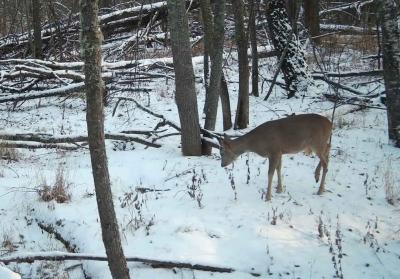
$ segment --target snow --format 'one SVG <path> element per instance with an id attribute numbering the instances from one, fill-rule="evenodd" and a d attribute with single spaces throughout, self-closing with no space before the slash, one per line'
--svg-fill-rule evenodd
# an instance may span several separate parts
<path id="1" fill-rule="evenodd" d="M 399 190 L 400 151 L 388 143 L 386 110 L 369 109 L 352 112 L 355 106 L 341 104 L 336 111 L 329 170 L 326 185 L 328 191 L 321 196 L 315 195 L 319 187 L 312 175 L 319 160 L 302 154 L 284 155 L 282 169 L 285 192 L 281 194 L 273 193 L 272 201 L 266 202 L 260 198 L 266 189 L 268 160 L 253 154 L 244 154 L 227 168 L 221 168 L 218 150 L 208 157 L 182 157 L 180 151 L 180 138 L 176 136 L 160 139 L 161 148 L 149 148 L 137 143 L 125 144 L 107 141 L 108 160 L 115 205 L 120 227 L 125 256 L 177 261 L 235 268 L 232 275 L 199 271 L 155 269 L 136 263 L 128 263 L 133 278 L 231 278 L 254 278 L 249 272 L 261 273 L 260 278 L 332 278 L 338 274 L 346 278 L 400 278 L 400 242 L 399 207 L 388 204 L 385 195 L 385 177 L 392 176 L 394 189 Z M 22 150 L 18 151 L 19 162 L 0 160 L 0 257 L 46 253 L 61 255 L 67 251 L 62 244 L 37 226 L 37 221 L 53 224 L 54 228 L 83 254 L 104 255 L 89 155 L 89 151 Z M 51 134 L 57 137 L 86 134 L 85 104 L 81 97 L 71 97 L 63 104 L 57 99 L 30 100 L 10 113 L 4 104 L 0 108 L 2 133 L 10 134 L 31 132 Z M 228 135 L 243 133 L 266 121 L 283 117 L 288 114 L 315 112 L 331 118 L 333 104 L 319 97 L 330 90 L 325 83 L 318 82 L 304 98 L 286 99 L 283 90 L 276 85 L 268 102 L 262 101 L 262 97 L 250 99 L 250 127 L 245 131 L 228 131 Z M 68 272 L 69 267 L 82 263 L 86 274 L 93 278 L 111 278 L 106 262 L 82 261 L 48 262 L 36 261 L 32 263 L 10 264 L 6 267 L 15 270 L 25 278 L 54 278 Z M 125 130 L 152 130 L 160 120 L 139 109 L 131 102 L 121 102 L 113 118 L 114 103 L 105 109 L 106 131 L 116 133 Z M 132 97 L 145 106 L 150 99 L 148 109 L 164 116 L 175 123 L 179 123 L 174 97 L 174 82 L 160 79 L 146 85 L 154 91 L 148 95 L 138 93 Z M 63 204 L 41 201 L 37 191 L 42 186 L 55 184 L 56 169 L 61 166 L 64 170 L 71 201 Z M 232 58 L 228 63 L 226 70 L 232 108 L 236 107 L 238 84 L 237 66 Z M 265 59 L 260 69 L 262 76 L 273 76 L 273 59 Z M 197 81 L 199 108 L 201 113 L 204 100 L 204 86 Z M 196 57 L 193 62 L 196 76 L 202 76 L 202 57 Z M 359 71 L 345 57 L 342 71 Z M 366 93 L 376 86 L 368 84 L 356 89 Z M 123 67 L 127 61 L 106 65 L 106 67 Z M 319 219 L 324 232 L 322 237 L 318 236 Z M 155 60 L 149 59 L 140 63 L 151 65 Z M 218 121 L 217 131 L 222 132 L 222 121 Z M 20 278 L 1 274 L 0 278 Z M 142 192 L 139 188 L 147 188 L 155 191 Z M 373 100 L 373 105 L 379 106 L 379 100 Z M 162 62 L 171 63 L 171 59 L 165 58 Z"/>
<path id="2" fill-rule="evenodd" d="M 0 266 L 0 278 L 3 279 L 21 279 L 21 276 L 2 266 Z"/>

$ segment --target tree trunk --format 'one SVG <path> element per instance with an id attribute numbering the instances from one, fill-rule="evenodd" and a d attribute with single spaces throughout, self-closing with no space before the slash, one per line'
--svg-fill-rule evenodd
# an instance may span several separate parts
<path id="1" fill-rule="evenodd" d="M 285 0 L 286 8 L 290 22 L 291 22 L 292 28 L 296 29 L 297 24 L 295 21 L 297 17 L 298 5 L 298 1 L 300 0 Z M 307 2 L 308 0 L 304 1 Z"/>
<path id="2" fill-rule="evenodd" d="M 288 98 L 293 97 L 297 92 L 301 91 L 305 92 L 310 81 L 310 77 L 307 66 L 304 52 L 292 29 L 284 4 L 283 0 L 270 0 L 266 8 L 266 12 L 269 29 L 270 37 L 276 50 L 278 51 L 280 56 L 288 49 L 282 63 L 281 69 L 283 73 L 288 93 Z"/>
<path id="3" fill-rule="evenodd" d="M 319 17 L 319 0 L 308 0 L 304 1 L 304 13 L 305 25 L 308 30 L 311 37 L 315 37 L 319 35 L 320 34 L 320 30 L 319 26 L 320 22 Z M 314 38 L 313 41 L 317 43 L 319 42 L 318 38 Z"/>
<path id="4" fill-rule="evenodd" d="M 188 19 L 186 13 L 185 0 L 168 0 L 168 21 L 170 25 L 171 41 L 175 75 L 175 85 L 176 89 L 175 98 L 177 104 L 181 126 L 182 153 L 186 156 L 197 156 L 201 155 L 201 142 L 196 93 L 195 88 L 194 72 L 192 63 L 191 48 L 189 38 Z"/>
<path id="5" fill-rule="evenodd" d="M 104 83 L 101 77 L 101 47 L 102 35 L 99 24 L 98 17 L 98 1 L 94 0 L 81 0 L 81 40 L 82 54 L 84 62 L 85 85 L 87 104 L 87 115 L 86 115 L 88 134 L 88 138 L 96 196 L 102 231 L 102 236 L 108 260 L 109 268 L 114 279 L 129 279 L 129 273 L 121 244 L 117 220 L 112 198 L 105 145 L 104 126 L 103 105 L 102 96 L 105 88 Z"/>
<path id="6" fill-rule="evenodd" d="M 239 93 L 237 109 L 235 120 L 235 129 L 242 129 L 246 128 L 249 122 L 249 77 L 248 56 L 247 52 L 248 42 L 248 37 L 245 28 L 244 18 L 245 16 L 244 3 L 240 0 L 231 0 L 234 15 L 235 23 L 235 37 L 237 45 L 238 51 L 239 75 Z"/>
<path id="7" fill-rule="evenodd" d="M 382 25 L 383 63 L 384 77 L 387 100 L 386 99 L 388 122 L 388 129 L 389 139 L 393 141 L 396 147 L 400 147 L 400 31 L 398 23 L 399 19 L 399 8 L 397 5 L 395 0 L 381 0 L 382 13 L 381 15 Z"/>
<path id="8" fill-rule="evenodd" d="M 224 131 L 228 130 L 232 128 L 231 111 L 229 93 L 227 83 L 225 79 L 224 74 L 222 74 L 221 81 L 221 88 L 220 92 L 222 110 L 223 114 L 223 129 Z"/>
<path id="9" fill-rule="evenodd" d="M 249 1 L 250 7 L 249 5 L 250 12 L 249 21 L 249 25 L 250 41 L 251 45 L 252 63 L 252 95 L 256 96 L 257 97 L 259 96 L 258 83 L 259 78 L 258 75 L 259 75 L 258 68 L 258 57 L 257 44 L 256 23 L 256 14 L 257 14 L 255 2 L 257 0 L 251 0 Z"/>
<path id="10" fill-rule="evenodd" d="M 33 53 L 35 58 L 38 59 L 42 59 L 42 50 L 41 21 L 41 0 L 32 0 L 31 4 L 32 6 L 32 13 L 33 33 Z"/>
<path id="11" fill-rule="evenodd" d="M 214 16 L 212 13 L 211 5 L 209 0 L 200 0 L 201 9 L 203 20 L 205 44 L 206 48 L 210 55 L 211 67 L 210 84 L 206 95 L 205 108 L 205 112 L 206 116 L 204 128 L 208 130 L 215 130 L 217 112 L 221 86 L 221 85 L 223 54 L 225 9 L 225 0 L 215 1 Z M 211 146 L 204 141 L 202 149 L 202 153 L 206 155 L 211 154 Z"/>

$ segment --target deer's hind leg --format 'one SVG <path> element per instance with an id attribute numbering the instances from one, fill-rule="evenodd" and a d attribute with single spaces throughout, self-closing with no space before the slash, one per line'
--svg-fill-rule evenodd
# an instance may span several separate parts
<path id="1" fill-rule="evenodd" d="M 317 193 L 319 195 L 321 195 L 325 190 L 325 181 L 326 175 L 328 171 L 329 157 L 330 146 L 328 143 L 325 148 L 324 147 L 323 152 L 318 152 L 317 154 L 320 159 L 320 161 L 315 171 L 315 177 L 317 182 L 318 182 L 317 177 L 319 180 L 319 177 L 321 166 L 323 170 L 322 177 L 319 189 Z"/>
<path id="2" fill-rule="evenodd" d="M 278 183 L 276 191 L 278 193 L 282 193 L 284 189 L 283 190 L 282 181 L 281 173 L 282 161 L 282 156 L 279 156 L 279 160 L 277 166 Z"/>
<path id="3" fill-rule="evenodd" d="M 267 190 L 266 201 L 267 201 L 271 200 L 272 196 L 272 182 L 274 173 L 277 168 L 278 164 L 280 160 L 281 155 L 279 154 L 274 154 L 268 157 L 269 161 L 268 178 L 268 186 Z"/>

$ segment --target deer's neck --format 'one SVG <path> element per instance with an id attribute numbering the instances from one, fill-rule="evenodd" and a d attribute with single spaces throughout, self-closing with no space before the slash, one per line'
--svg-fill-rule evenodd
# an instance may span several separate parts
<path id="1" fill-rule="evenodd" d="M 252 143 L 252 137 L 250 133 L 249 133 L 247 134 L 246 134 L 233 140 L 232 145 L 233 152 L 238 156 L 246 152 L 250 152 L 253 151 L 251 147 L 252 147 L 251 141 Z"/>

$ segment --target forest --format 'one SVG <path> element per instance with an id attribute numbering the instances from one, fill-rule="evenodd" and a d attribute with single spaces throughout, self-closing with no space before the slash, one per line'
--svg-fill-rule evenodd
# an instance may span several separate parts
<path id="1" fill-rule="evenodd" d="M 395 0 L 14 0 L 0 0 L 0 279 L 160 279 L 331 278 L 400 278 L 400 2 Z"/>

